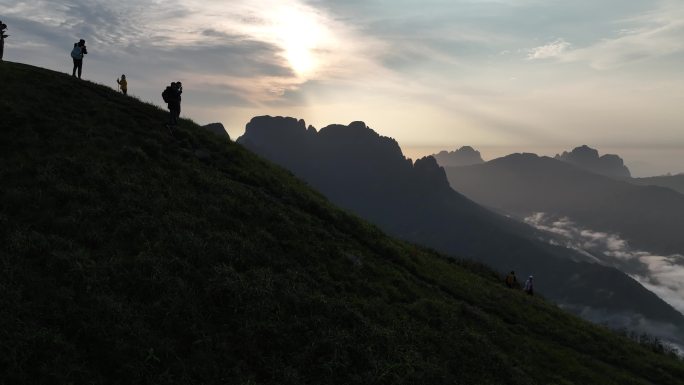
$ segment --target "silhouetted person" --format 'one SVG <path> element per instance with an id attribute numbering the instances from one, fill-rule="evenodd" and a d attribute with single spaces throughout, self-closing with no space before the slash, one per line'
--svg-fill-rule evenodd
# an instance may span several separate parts
<path id="1" fill-rule="evenodd" d="M 80 38 L 80 42 L 74 44 L 74 47 L 71 52 L 71 58 L 72 56 L 74 66 L 73 67 L 72 76 L 75 77 L 78 71 L 78 78 L 81 79 L 82 68 L 84 55 L 88 54 L 85 44 L 85 40 L 81 39 Z"/>
<path id="2" fill-rule="evenodd" d="M 5 34 L 7 27 L 8 26 L 1 21 L 0 22 L 0 61 L 4 60 L 3 59 L 4 49 L 4 39 L 10 36 Z"/>
<path id="3" fill-rule="evenodd" d="M 162 96 L 167 105 L 170 112 L 169 122 L 166 126 L 170 128 L 177 126 L 181 110 L 181 106 L 182 82 L 172 82 L 171 85 L 166 88 L 162 94 Z"/>
<path id="4" fill-rule="evenodd" d="M 512 271 L 506 276 L 505 280 L 505 284 L 510 288 L 516 288 L 517 286 L 517 279 L 514 271 Z"/>
<path id="5" fill-rule="evenodd" d="M 121 74 L 121 79 L 117 79 L 117 82 L 121 90 L 124 95 L 127 95 L 127 82 L 125 74 Z"/>
<path id="6" fill-rule="evenodd" d="M 533 277 L 531 274 L 528 279 L 526 280 L 523 291 L 524 290 L 528 295 L 534 295 L 534 288 L 533 281 Z"/>

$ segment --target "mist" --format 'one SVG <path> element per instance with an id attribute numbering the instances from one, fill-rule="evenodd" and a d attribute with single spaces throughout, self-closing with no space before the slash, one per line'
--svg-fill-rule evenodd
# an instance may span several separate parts
<path id="1" fill-rule="evenodd" d="M 622 238 L 618 235 L 585 228 L 566 217 L 555 217 L 542 213 L 536 213 L 526 218 L 525 222 L 552 235 L 548 241 L 578 250 L 594 261 L 617 268 L 627 274 L 668 303 L 678 311 L 684 314 L 684 256 L 678 254 L 662 255 L 644 250 L 639 250 L 631 247 L 628 240 Z"/>

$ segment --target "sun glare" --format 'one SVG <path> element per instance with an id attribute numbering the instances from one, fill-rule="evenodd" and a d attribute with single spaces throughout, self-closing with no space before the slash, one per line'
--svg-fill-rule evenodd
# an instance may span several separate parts
<path id="1" fill-rule="evenodd" d="M 294 7 L 280 8 L 275 15 L 275 19 L 274 32 L 283 50 L 283 55 L 294 72 L 301 77 L 305 77 L 315 72 L 320 65 L 319 59 L 316 54 L 318 50 L 325 41 L 327 35 L 325 26 L 320 21 L 315 13 Z"/>
<path id="2" fill-rule="evenodd" d="M 306 4 L 301 0 L 237 0 L 229 6 L 221 2 L 213 5 L 210 16 L 196 17 L 194 28 L 203 31 L 208 28 L 231 35 L 243 36 L 275 46 L 279 52 L 283 64 L 288 67 L 299 81 L 305 81 L 321 74 L 323 69 L 332 63 L 330 57 L 336 55 L 332 47 L 341 47 L 340 32 L 336 22 L 323 12 Z M 206 0 L 187 0 L 197 3 L 197 7 L 205 7 Z M 216 15 L 222 15 L 219 20 Z M 180 39 L 175 35 L 173 39 Z M 207 36 L 202 35 L 203 40 Z"/>

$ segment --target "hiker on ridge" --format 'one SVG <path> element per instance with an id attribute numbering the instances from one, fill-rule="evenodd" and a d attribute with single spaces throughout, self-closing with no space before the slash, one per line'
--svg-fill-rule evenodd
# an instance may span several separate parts
<path id="1" fill-rule="evenodd" d="M 167 86 L 162 95 L 163 99 L 167 104 L 168 108 L 170 112 L 169 122 L 167 125 L 168 129 L 177 126 L 181 108 L 182 82 L 172 82 L 170 86 Z"/>
<path id="2" fill-rule="evenodd" d="M 4 39 L 10 36 L 5 34 L 7 27 L 8 26 L 1 21 L 0 22 L 0 61 L 4 60 L 3 59 L 4 47 Z"/>
<path id="3" fill-rule="evenodd" d="M 523 290 L 529 295 L 533 296 L 534 294 L 533 276 L 531 274 L 528 279 L 526 281 L 524 285 L 524 289 Z"/>
<path id="4" fill-rule="evenodd" d="M 514 271 L 512 271 L 506 276 L 505 280 L 505 284 L 506 284 L 508 288 L 516 288 L 517 286 L 517 279 Z"/>
<path id="5" fill-rule="evenodd" d="M 119 86 L 121 90 L 124 95 L 127 95 L 127 82 L 125 74 L 121 74 L 121 79 L 117 79 L 117 83 Z"/>
<path id="6" fill-rule="evenodd" d="M 80 42 L 74 44 L 74 47 L 71 52 L 71 58 L 72 56 L 74 66 L 73 67 L 72 76 L 75 77 L 78 70 L 78 78 L 81 79 L 82 68 L 84 55 L 88 54 L 85 44 L 85 40 L 81 39 L 80 38 Z"/>

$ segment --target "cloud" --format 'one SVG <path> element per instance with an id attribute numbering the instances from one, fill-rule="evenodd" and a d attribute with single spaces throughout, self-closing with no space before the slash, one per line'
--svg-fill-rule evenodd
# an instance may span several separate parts
<path id="1" fill-rule="evenodd" d="M 603 70 L 617 67 L 636 62 L 663 57 L 684 51 L 684 44 L 680 38 L 684 33 L 684 24 L 678 21 L 672 21 L 665 24 L 652 27 L 645 27 L 639 30 L 626 32 L 617 38 L 605 39 L 591 46 L 569 52 L 560 59 L 564 61 L 586 61 L 595 69 Z"/>
<path id="2" fill-rule="evenodd" d="M 19 46 L 19 54 L 31 51 L 22 48 L 19 39 L 30 41 L 33 47 L 40 45 L 47 47 L 41 54 L 55 56 L 61 50 L 68 50 L 72 42 L 82 38 L 87 40 L 90 52 L 86 64 L 86 75 L 94 68 L 87 63 L 97 63 L 97 69 L 117 66 L 135 68 L 138 76 L 157 78 L 157 83 L 164 84 L 170 78 L 180 78 L 185 73 L 201 80 L 204 85 L 214 84 L 224 88 L 229 81 L 232 88 L 243 87 L 244 96 L 255 105 L 271 100 L 312 80 L 322 77 L 343 77 L 351 74 L 350 68 L 361 69 L 368 64 L 361 60 L 367 39 L 328 15 L 298 0 L 236 0 L 228 4 L 216 1 L 188 0 L 183 1 L 125 0 L 114 2 L 99 0 L 74 0 L 59 4 L 43 0 L 24 2 L 0 0 L 0 6 L 12 30 L 14 41 L 10 39 L 8 47 Z"/>
<path id="3" fill-rule="evenodd" d="M 526 218 L 525 222 L 539 229 L 554 235 L 562 237 L 561 243 L 568 247 L 582 251 L 593 256 L 595 260 L 603 264 L 614 267 L 629 275 L 684 315 L 684 256 L 678 254 L 672 255 L 659 255 L 647 251 L 633 249 L 627 240 L 623 239 L 617 234 L 612 234 L 584 228 L 567 217 L 557 218 L 541 213 L 536 213 Z M 558 243 L 559 239 L 555 238 L 554 242 Z"/>
<path id="4" fill-rule="evenodd" d="M 530 60 L 536 60 L 558 58 L 562 56 L 571 45 L 571 44 L 562 39 L 558 39 L 554 41 L 545 45 L 530 49 L 528 52 L 527 59 Z"/>
<path id="5" fill-rule="evenodd" d="M 545 45 L 528 50 L 527 60 L 548 59 L 555 59 L 560 62 L 583 62 L 598 70 L 606 70 L 642 61 L 662 58 L 666 56 L 684 52 L 684 42 L 681 38 L 684 34 L 684 6 L 680 3 L 667 2 L 665 5 L 636 17 L 624 18 L 613 23 L 618 27 L 611 32 L 611 36 L 605 36 L 582 46 L 574 47 L 563 39 L 558 39 Z"/>
<path id="6" fill-rule="evenodd" d="M 680 255 L 661 256 L 645 251 L 632 249 L 627 241 L 618 235 L 584 228 L 567 217 L 555 218 L 544 213 L 536 213 L 524 219 L 527 223 L 550 234 L 550 238 L 544 239 L 552 244 L 559 244 L 579 251 L 591 261 L 616 268 L 631 277 L 684 315 L 684 256 Z M 611 313 L 601 309 L 564 305 L 560 306 L 580 315 L 584 318 L 617 329 L 634 330 L 663 338 L 672 344 L 680 353 L 684 353 L 684 338 L 678 326 L 650 320 L 637 313 Z"/>

